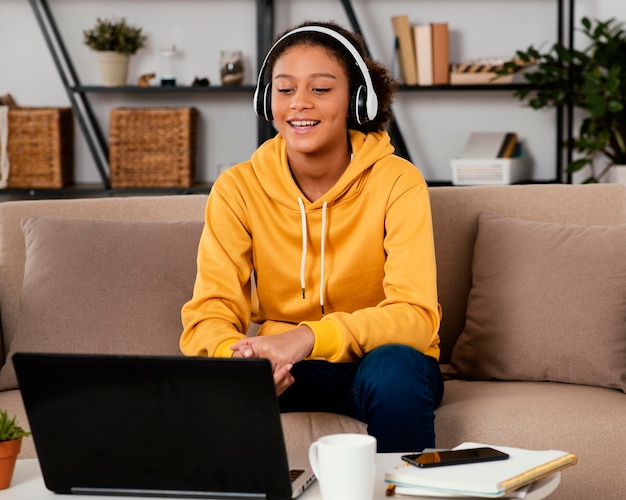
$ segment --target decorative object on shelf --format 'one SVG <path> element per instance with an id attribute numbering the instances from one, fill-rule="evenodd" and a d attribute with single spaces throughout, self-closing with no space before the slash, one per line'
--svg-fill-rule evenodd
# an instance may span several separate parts
<path id="1" fill-rule="evenodd" d="M 0 410 L 0 489 L 7 489 L 10 485 L 12 479 L 16 461 L 21 448 L 22 438 L 30 436 L 30 432 L 25 431 L 18 423 L 17 416 L 9 417 L 7 410 Z"/>
<path id="2" fill-rule="evenodd" d="M 518 58 L 513 59 L 509 58 L 479 58 L 460 63 L 451 65 L 450 82 L 451 85 L 479 85 L 502 84 L 525 83 L 524 73 L 530 66 Z M 513 62 L 515 69 L 504 75 L 496 73 L 502 70 L 504 64 Z"/>
<path id="3" fill-rule="evenodd" d="M 10 168 L 7 149 L 8 147 L 8 107 L 3 105 L 0 100 L 0 188 L 3 189 L 8 185 L 8 179 Z"/>
<path id="4" fill-rule="evenodd" d="M 450 81 L 449 30 L 447 22 L 432 22 L 425 24 L 413 24 L 407 15 L 393 15 L 391 18 L 394 35 L 394 61 L 399 63 L 401 79 L 405 85 L 414 86 L 448 85 Z"/>
<path id="5" fill-rule="evenodd" d="M 582 33 L 591 41 L 584 50 L 569 48 L 559 43 L 554 44 L 548 52 L 542 53 L 533 46 L 524 51 L 518 51 L 517 56 L 525 63 L 535 63 L 535 68 L 525 74 L 525 79 L 537 90 L 523 89 L 516 91 L 515 95 L 535 109 L 562 105 L 577 108 L 587 113 L 579 127 L 578 136 L 572 138 L 573 149 L 582 155 L 567 166 L 566 173 L 575 173 L 589 165 L 590 173 L 583 183 L 598 182 L 606 176 L 613 165 L 626 165 L 626 34 L 620 22 L 616 24 L 614 18 L 607 21 L 591 20 L 585 17 L 582 21 Z M 517 65 L 510 61 L 499 73 L 506 74 L 515 71 Z"/>
<path id="6" fill-rule="evenodd" d="M 450 83 L 449 47 L 449 28 L 447 22 L 435 22 L 430 23 L 432 35 L 432 45 L 433 85 L 446 85 Z"/>
<path id="7" fill-rule="evenodd" d="M 162 87 L 176 87 L 175 56 L 176 58 L 176 47 L 172 44 L 161 46 L 160 51 L 161 68 L 160 83 Z"/>
<path id="8" fill-rule="evenodd" d="M 243 76 L 244 70 L 243 66 L 242 53 L 241 51 L 232 51 L 224 50 L 221 51 L 220 64 L 220 73 L 222 85 L 229 86 L 241 85 L 243 81 Z"/>
<path id="9" fill-rule="evenodd" d="M 10 109 L 16 109 L 17 105 L 11 94 L 6 94 L 2 96 L 0 96 L 0 106 L 5 106 L 9 108 Z"/>
<path id="10" fill-rule="evenodd" d="M 156 74 L 154 73 L 148 73 L 140 76 L 137 81 L 137 85 L 140 87 L 150 87 L 151 85 L 150 81 L 154 78 L 155 78 Z"/>
<path id="11" fill-rule="evenodd" d="M 8 188 L 27 189 L 60 189 L 73 182 L 74 156 L 74 124 L 72 108 L 26 107 L 19 107 L 9 95 L 2 97 L 2 102 L 9 106 L 0 106 L 4 119 L 0 119 L 0 189 Z"/>
<path id="12" fill-rule="evenodd" d="M 417 66 L 417 81 L 420 86 L 434 85 L 433 44 L 433 27 L 429 24 L 418 24 L 412 26 L 416 60 Z"/>
<path id="13" fill-rule="evenodd" d="M 145 45 L 146 38 L 142 33 L 142 28 L 127 24 L 126 19 L 104 19 L 98 18 L 96 24 L 92 29 L 83 31 L 83 41 L 88 47 L 97 52 L 104 86 L 122 86 L 126 84 L 130 56 L 134 54 Z"/>
<path id="14" fill-rule="evenodd" d="M 208 78 L 204 77 L 200 78 L 201 77 L 195 77 L 192 83 L 192 87 L 209 87 L 210 85 L 210 81 Z"/>
<path id="15" fill-rule="evenodd" d="M 120 188 L 190 188 L 194 180 L 197 126 L 198 114 L 196 108 L 116 108 L 111 110 L 109 125 L 109 156 L 112 187 Z"/>
<path id="16" fill-rule="evenodd" d="M 523 151 L 521 143 L 516 132 L 472 132 L 460 157 L 451 159 L 452 177 L 452 184 L 457 185 L 492 185 L 511 184 L 528 180 L 532 177 L 531 165 Z"/>
<path id="17" fill-rule="evenodd" d="M 401 15 L 395 15 L 391 17 L 392 26 L 396 41 L 397 52 L 396 56 L 399 63 L 400 73 L 402 80 L 405 85 L 418 85 L 418 78 L 415 51 L 415 46 L 413 40 L 411 24 L 408 14 Z"/>

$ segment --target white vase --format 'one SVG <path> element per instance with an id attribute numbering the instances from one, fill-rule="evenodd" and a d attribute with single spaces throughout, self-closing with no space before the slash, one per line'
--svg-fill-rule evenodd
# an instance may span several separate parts
<path id="1" fill-rule="evenodd" d="M 126 84 L 127 78 L 130 55 L 111 51 L 98 51 L 98 57 L 102 80 L 104 86 L 122 86 Z"/>
<path id="2" fill-rule="evenodd" d="M 614 183 L 618 183 L 626 186 L 626 165 L 613 165 L 610 170 L 609 178 L 610 182 Z"/>

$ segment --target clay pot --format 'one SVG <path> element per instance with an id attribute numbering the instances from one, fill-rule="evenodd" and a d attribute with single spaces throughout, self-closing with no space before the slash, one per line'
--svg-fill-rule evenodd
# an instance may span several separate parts
<path id="1" fill-rule="evenodd" d="M 0 442 L 0 490 L 6 489 L 10 486 L 14 471 L 17 457 L 21 449 L 22 438 L 13 440 Z"/>
<path id="2" fill-rule="evenodd" d="M 97 53 L 99 62 L 100 70 L 104 86 L 122 86 L 126 85 L 130 55 L 111 51 L 102 51 Z"/>

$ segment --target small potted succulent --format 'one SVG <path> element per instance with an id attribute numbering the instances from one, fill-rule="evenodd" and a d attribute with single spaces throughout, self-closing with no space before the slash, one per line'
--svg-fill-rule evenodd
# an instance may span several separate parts
<path id="1" fill-rule="evenodd" d="M 109 86 L 118 86 L 126 84 L 130 56 L 134 54 L 145 45 L 146 37 L 142 33 L 142 28 L 127 24 L 126 18 L 116 19 L 104 19 L 98 18 L 95 26 L 91 29 L 83 31 L 83 41 L 88 47 L 97 52 L 104 85 Z"/>
<path id="2" fill-rule="evenodd" d="M 543 53 L 533 46 L 524 51 L 518 51 L 517 55 L 524 64 L 533 64 L 532 69 L 524 74 L 531 87 L 517 91 L 515 95 L 535 109 L 556 106 L 570 106 L 583 112 L 577 138 L 573 138 L 572 147 L 580 156 L 567 166 L 567 173 L 575 173 L 589 166 L 590 174 L 583 182 L 598 182 L 617 166 L 626 164 L 626 31 L 613 19 L 602 21 L 583 18 L 581 31 L 589 41 L 587 47 L 581 50 L 565 46 L 559 43 L 554 44 L 549 51 Z M 515 70 L 516 62 L 506 63 L 502 73 Z"/>
<path id="3" fill-rule="evenodd" d="M 0 490 L 8 488 L 11 482 L 17 458 L 21 448 L 22 438 L 31 435 L 26 431 L 17 423 L 17 416 L 9 417 L 7 410 L 0 410 Z"/>

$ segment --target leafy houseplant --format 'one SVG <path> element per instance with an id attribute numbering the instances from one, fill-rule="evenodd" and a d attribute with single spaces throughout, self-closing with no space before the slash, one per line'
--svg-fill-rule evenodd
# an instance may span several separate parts
<path id="1" fill-rule="evenodd" d="M 17 457 L 21 448 L 21 444 L 22 438 L 30 435 L 30 432 L 28 432 L 18 425 L 16 416 L 9 417 L 7 410 L 0 410 L 0 489 L 5 489 L 9 487 L 13 474 Z"/>
<path id="2" fill-rule="evenodd" d="M 95 27 L 89 30 L 83 31 L 84 39 L 84 43 L 90 48 L 95 51 L 111 51 L 131 55 L 135 54 L 138 50 L 144 47 L 146 38 L 142 33 L 142 28 L 137 27 L 127 24 L 126 18 L 116 19 L 104 19 L 98 18 Z"/>
<path id="3" fill-rule="evenodd" d="M 142 28 L 128 25 L 125 18 L 117 19 L 104 19 L 98 18 L 94 28 L 83 31 L 84 43 L 98 54 L 103 81 L 105 86 L 114 86 L 125 85 L 127 77 L 129 58 L 145 45 L 146 37 L 142 33 Z"/>
<path id="4" fill-rule="evenodd" d="M 531 84 L 530 88 L 515 91 L 515 95 L 535 109 L 562 105 L 580 109 L 585 111 L 577 136 L 573 138 L 572 146 L 581 156 L 567 166 L 566 172 L 574 173 L 589 165 L 591 174 L 584 183 L 599 182 L 613 165 L 626 165 L 626 33 L 614 19 L 593 22 L 587 18 L 583 18 L 581 31 L 589 40 L 589 45 L 583 50 L 566 47 L 559 43 L 554 44 L 548 52 L 542 53 L 532 45 L 525 51 L 518 51 L 517 55 L 524 64 L 533 64 L 534 68 L 525 73 L 525 79 Z M 518 67 L 515 61 L 504 64 L 501 74 L 506 74 Z M 604 159 L 599 166 L 595 160 Z"/>
<path id="5" fill-rule="evenodd" d="M 29 436 L 31 432 L 28 432 L 18 425 L 16 416 L 9 417 L 7 410 L 0 410 L 0 442 L 9 441 Z"/>

